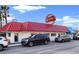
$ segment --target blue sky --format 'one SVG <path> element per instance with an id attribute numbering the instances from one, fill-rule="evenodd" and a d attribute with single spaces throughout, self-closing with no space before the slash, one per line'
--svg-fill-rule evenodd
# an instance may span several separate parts
<path id="1" fill-rule="evenodd" d="M 69 27 L 78 28 L 79 30 L 78 24 L 79 26 L 79 5 L 27 5 L 29 6 L 25 5 L 9 5 L 10 9 L 9 10 L 10 18 L 8 18 L 9 20 L 12 19 L 16 19 L 17 21 L 24 22 L 30 21 L 34 22 L 38 22 L 45 23 L 45 17 L 48 16 L 46 15 L 50 13 L 55 15 L 56 16 L 56 20 L 55 24 L 60 25 L 68 26 Z"/>

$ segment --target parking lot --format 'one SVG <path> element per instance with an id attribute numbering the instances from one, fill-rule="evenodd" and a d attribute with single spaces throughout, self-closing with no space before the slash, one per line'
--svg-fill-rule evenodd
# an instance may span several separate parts
<path id="1" fill-rule="evenodd" d="M 20 46 L 10 47 L 7 49 L 3 51 L 0 51 L 0 54 L 78 54 L 79 52 L 79 40 L 74 40 L 70 42 L 60 43 L 51 42 L 47 45 L 41 45 L 30 47 L 24 47 Z"/>

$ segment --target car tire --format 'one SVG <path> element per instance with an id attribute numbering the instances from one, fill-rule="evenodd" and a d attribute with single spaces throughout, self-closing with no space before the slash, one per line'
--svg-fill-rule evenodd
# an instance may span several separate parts
<path id="1" fill-rule="evenodd" d="M 48 43 L 47 39 L 46 41 L 45 39 L 44 44 L 47 45 Z"/>
<path id="2" fill-rule="evenodd" d="M 29 45 L 31 48 L 33 46 L 33 42 L 29 42 L 28 46 Z"/>
<path id="3" fill-rule="evenodd" d="M 73 40 L 75 40 L 75 37 L 73 37 Z"/>
<path id="4" fill-rule="evenodd" d="M 4 50 L 3 49 L 3 46 L 1 44 L 0 46 L 0 51 Z"/>
<path id="5" fill-rule="evenodd" d="M 23 44 L 21 45 L 25 47 L 27 45 Z"/>
<path id="6" fill-rule="evenodd" d="M 58 38 L 55 38 L 55 42 L 58 42 Z"/>

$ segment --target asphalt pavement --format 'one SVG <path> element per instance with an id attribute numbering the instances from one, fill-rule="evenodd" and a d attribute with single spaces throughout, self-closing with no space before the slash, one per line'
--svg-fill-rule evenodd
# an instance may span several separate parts
<path id="1" fill-rule="evenodd" d="M 20 45 L 19 46 L 7 47 L 9 48 L 3 51 L 0 51 L 0 54 L 79 54 L 79 40 L 72 40 L 71 42 L 67 42 L 61 43 L 51 42 L 47 45 L 39 45 L 31 47 L 24 47 Z"/>

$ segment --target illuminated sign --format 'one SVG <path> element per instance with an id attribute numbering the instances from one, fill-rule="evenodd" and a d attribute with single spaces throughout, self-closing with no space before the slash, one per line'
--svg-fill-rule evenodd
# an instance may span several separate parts
<path id="1" fill-rule="evenodd" d="M 45 20 L 46 23 L 51 22 L 55 22 L 56 18 L 54 15 L 50 14 L 48 14 Z"/>

